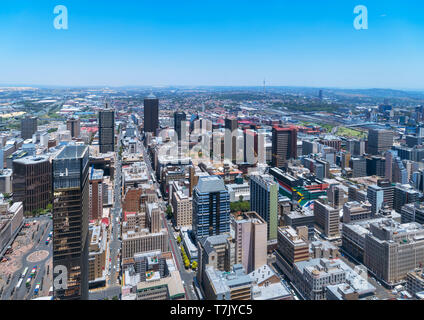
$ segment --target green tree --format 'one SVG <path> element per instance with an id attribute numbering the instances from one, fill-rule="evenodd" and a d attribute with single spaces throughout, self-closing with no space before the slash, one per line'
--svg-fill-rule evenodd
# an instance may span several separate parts
<path id="1" fill-rule="evenodd" d="M 196 270 L 198 266 L 198 265 L 197 261 L 193 261 L 191 265 L 191 268 L 194 270 Z"/>
<path id="2" fill-rule="evenodd" d="M 170 219 L 173 217 L 172 207 L 168 205 L 166 210 L 166 214 L 169 220 Z"/>

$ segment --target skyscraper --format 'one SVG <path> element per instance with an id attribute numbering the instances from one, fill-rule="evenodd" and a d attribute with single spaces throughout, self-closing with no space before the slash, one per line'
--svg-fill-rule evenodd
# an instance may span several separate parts
<path id="1" fill-rule="evenodd" d="M 297 158 L 297 131 L 295 127 L 285 128 L 274 126 L 272 132 L 272 166 L 281 168 L 287 160 Z"/>
<path id="2" fill-rule="evenodd" d="M 379 210 L 383 207 L 384 199 L 384 189 L 376 185 L 372 185 L 367 188 L 367 198 L 368 200 L 371 204 L 371 212 L 374 216 L 378 214 Z"/>
<path id="3" fill-rule="evenodd" d="M 156 136 L 157 133 L 158 128 L 159 130 L 159 100 L 155 95 L 151 94 L 145 98 L 144 101 L 144 131 L 145 133 L 149 132 Z"/>
<path id="4" fill-rule="evenodd" d="M 393 208 L 394 200 L 394 190 L 395 188 L 393 184 L 387 179 L 381 179 L 377 181 L 377 185 L 383 189 L 383 206 L 387 206 L 391 209 Z"/>
<path id="5" fill-rule="evenodd" d="M 46 209 L 47 205 L 51 202 L 51 164 L 48 156 L 32 156 L 19 159 L 13 160 L 13 196 L 15 202 L 23 202 L 24 212 L 29 212 L 31 213 L 40 209 Z"/>
<path id="6" fill-rule="evenodd" d="M 368 153 L 372 155 L 379 155 L 385 152 L 391 148 L 393 144 L 393 132 L 389 130 L 375 129 L 371 129 L 369 130 L 368 139 Z"/>
<path id="7" fill-rule="evenodd" d="M 99 117 L 98 121 L 99 129 L 99 149 L 100 153 L 114 152 L 115 148 L 115 113 L 113 109 L 109 109 L 106 105 L 105 109 L 99 111 Z"/>
<path id="8" fill-rule="evenodd" d="M 89 182 L 89 220 L 96 220 L 102 218 L 103 210 L 103 170 L 96 170 L 93 168 L 91 168 Z"/>
<path id="9" fill-rule="evenodd" d="M 233 223 L 235 234 L 235 240 L 236 244 L 235 247 L 236 263 L 242 264 L 245 269 L 249 273 L 267 263 L 267 224 L 257 213 L 252 211 L 238 215 L 234 218 Z"/>
<path id="10" fill-rule="evenodd" d="M 198 183 L 193 192 L 193 231 L 197 239 L 221 234 L 230 232 L 230 195 L 224 184 L 224 181 L 220 178 L 216 176 L 207 176 L 205 177 L 200 177 Z"/>
<path id="11" fill-rule="evenodd" d="M 277 182 L 276 183 L 271 175 L 266 175 L 252 174 L 250 177 L 250 196 L 251 210 L 256 212 L 267 222 L 268 230 L 268 240 L 274 240 L 277 238 L 278 218 L 278 196 L 279 188 Z"/>
<path id="12" fill-rule="evenodd" d="M 37 123 L 37 118 L 35 117 L 31 117 L 27 116 L 21 120 L 21 135 L 22 139 L 26 140 L 27 139 L 32 139 L 33 134 L 36 133 L 36 132 L 38 128 Z"/>
<path id="13" fill-rule="evenodd" d="M 69 117 L 71 118 L 67 119 L 67 130 L 71 132 L 72 139 L 73 138 L 79 138 L 80 136 L 80 119 L 76 117 Z"/>
<path id="14" fill-rule="evenodd" d="M 54 278 L 66 275 L 67 279 L 60 282 L 54 281 L 54 298 L 62 300 L 88 299 L 88 256 L 89 244 L 88 229 L 89 207 L 89 151 L 87 146 L 68 145 L 56 155 L 52 162 L 53 183 L 53 260 Z"/>
<path id="15" fill-rule="evenodd" d="M 182 139 L 182 128 L 181 123 L 182 121 L 186 121 L 186 116 L 185 112 L 175 112 L 174 115 L 174 129 L 178 137 L 178 141 Z"/>
<path id="16" fill-rule="evenodd" d="M 238 120 L 236 119 L 226 118 L 225 121 L 225 145 L 224 143 L 225 151 L 225 158 L 226 158 L 234 162 L 236 162 L 237 158 L 237 138 Z"/>

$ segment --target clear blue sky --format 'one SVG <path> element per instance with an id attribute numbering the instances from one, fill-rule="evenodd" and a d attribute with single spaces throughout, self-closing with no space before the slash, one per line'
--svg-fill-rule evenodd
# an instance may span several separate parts
<path id="1" fill-rule="evenodd" d="M 0 84 L 79 85 L 261 85 L 265 77 L 269 85 L 352 87 L 362 88 L 371 87 L 424 89 L 424 2 L 420 0 L 387 1 L 315 0 L 264 0 L 260 1 L 218 0 L 124 0 L 118 1 L 80 0 L 0 0 Z M 368 6 L 369 30 L 356 31 L 353 26 L 353 8 L 360 4 Z M 64 5 L 68 8 L 69 30 L 55 30 L 53 8 L 57 5 Z"/>

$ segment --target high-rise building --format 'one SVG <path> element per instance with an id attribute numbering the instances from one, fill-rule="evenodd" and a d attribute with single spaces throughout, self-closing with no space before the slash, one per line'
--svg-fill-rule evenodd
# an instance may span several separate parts
<path id="1" fill-rule="evenodd" d="M 225 158 L 230 160 L 234 162 L 236 162 L 237 158 L 237 146 L 238 124 L 238 120 L 236 119 L 226 118 L 225 121 L 225 140 L 224 144 L 225 152 Z"/>
<path id="2" fill-rule="evenodd" d="M 67 277 L 61 281 L 54 281 L 54 298 L 62 300 L 88 299 L 88 263 L 89 239 L 88 235 L 89 201 L 89 150 L 87 146 L 68 145 L 52 159 L 53 189 L 53 263 L 54 277 Z"/>
<path id="3" fill-rule="evenodd" d="M 372 156 L 366 158 L 367 174 L 367 176 L 373 176 L 375 175 L 384 178 L 385 176 L 385 158 L 380 156 Z"/>
<path id="4" fill-rule="evenodd" d="M 186 113 L 184 112 L 175 112 L 174 115 L 174 129 L 178 137 L 178 140 L 182 140 L 182 128 L 181 123 L 184 121 L 186 121 Z"/>
<path id="5" fill-rule="evenodd" d="M 266 222 L 268 227 L 268 240 L 274 240 L 277 238 L 278 218 L 278 199 L 279 187 L 271 175 L 261 175 L 255 173 L 250 176 L 250 198 L 251 210 L 257 212 L 259 216 L 263 218 Z"/>
<path id="6" fill-rule="evenodd" d="M 277 246 L 277 250 L 275 251 L 277 264 L 282 271 L 288 276 L 292 276 L 292 273 L 295 263 L 309 260 L 309 245 L 307 239 L 302 238 L 294 228 L 290 227 L 283 227 L 278 229 Z"/>
<path id="7" fill-rule="evenodd" d="M 224 184 L 224 181 L 220 178 L 216 176 L 207 176 L 203 177 L 199 177 L 198 183 L 193 192 L 193 232 L 197 239 L 230 232 L 230 195 Z"/>
<path id="8" fill-rule="evenodd" d="M 418 170 L 412 174 L 412 180 L 416 189 L 421 192 L 424 192 L 424 170 Z"/>
<path id="9" fill-rule="evenodd" d="M 67 119 L 67 130 L 70 131 L 72 138 L 79 138 L 80 136 L 80 119 L 76 117 L 71 117 Z"/>
<path id="10" fill-rule="evenodd" d="M 371 129 L 369 130 L 368 139 L 368 153 L 372 155 L 380 155 L 385 152 L 391 148 L 393 144 L 393 140 L 394 136 L 392 131 L 388 130 L 376 129 Z"/>
<path id="11" fill-rule="evenodd" d="M 371 203 L 371 212 L 374 216 L 378 214 L 380 210 L 383 206 L 384 200 L 384 189 L 376 185 L 372 185 L 367 188 L 367 198 L 370 203 Z"/>
<path id="12" fill-rule="evenodd" d="M 99 118 L 98 122 L 99 130 L 99 149 L 100 153 L 114 152 L 115 148 L 115 114 L 114 110 L 107 108 L 99 111 Z"/>
<path id="13" fill-rule="evenodd" d="M 343 209 L 343 222 L 344 224 L 353 222 L 358 221 L 369 219 L 371 215 L 371 206 L 368 202 L 366 203 L 360 203 L 356 201 L 351 201 L 353 202 L 348 202 L 344 204 Z"/>
<path id="14" fill-rule="evenodd" d="M 394 161 L 393 162 L 393 172 L 392 170 L 393 180 L 391 180 L 395 183 L 406 184 L 408 183 L 408 173 L 400 157 L 395 157 Z"/>
<path id="15" fill-rule="evenodd" d="M 37 122 L 37 117 L 30 117 L 28 116 L 22 119 L 21 120 L 21 135 L 22 139 L 26 140 L 27 139 L 32 139 L 33 134 L 36 133 L 37 129 L 38 129 Z"/>
<path id="16" fill-rule="evenodd" d="M 235 243 L 236 241 L 235 249 L 236 263 L 242 264 L 245 269 L 248 273 L 262 266 L 267 263 L 267 222 L 255 212 L 247 212 L 236 216 L 233 220 L 233 224 L 235 232 Z"/>
<path id="17" fill-rule="evenodd" d="M 283 167 L 285 162 L 288 160 L 297 158 L 297 131 L 296 127 L 284 128 L 276 126 L 272 128 L 272 165 L 279 168 Z"/>
<path id="18" fill-rule="evenodd" d="M 51 164 L 48 156 L 32 156 L 19 159 L 13 161 L 13 196 L 15 202 L 22 202 L 24 207 L 24 212 L 28 212 L 31 213 L 40 209 L 46 209 L 47 205 L 51 203 L 51 194 L 52 196 L 51 185 L 52 180 L 51 171 Z"/>
<path id="19" fill-rule="evenodd" d="M 367 174 L 367 168 L 366 159 L 362 157 L 358 158 L 351 158 L 349 162 L 349 165 L 352 170 L 352 174 L 353 178 L 361 177 L 365 177 Z"/>
<path id="20" fill-rule="evenodd" d="M 417 223 L 399 224 L 390 219 L 370 223 L 370 227 L 364 239 L 364 264 L 369 271 L 389 285 L 394 286 L 406 279 L 408 273 L 424 264 L 424 227 Z"/>
<path id="21" fill-rule="evenodd" d="M 147 133 L 151 133 L 154 135 L 156 135 L 159 128 L 159 99 L 155 96 L 151 94 L 144 99 L 144 132 Z"/>
<path id="22" fill-rule="evenodd" d="M 103 210 L 103 174 L 104 174 L 103 170 L 96 170 L 93 168 L 91 168 L 89 182 L 89 220 L 97 220 L 102 218 Z"/>
<path id="23" fill-rule="evenodd" d="M 419 202 L 415 202 L 417 203 L 411 203 L 404 205 L 401 209 L 401 222 L 404 223 L 416 222 L 422 225 L 424 225 L 424 204 Z"/>
<path id="24" fill-rule="evenodd" d="M 223 234 L 219 235 L 207 237 L 202 238 L 197 241 L 198 255 L 199 263 L 198 262 L 197 278 L 202 285 L 205 276 L 206 268 L 212 266 L 216 270 L 225 271 L 229 272 L 235 263 L 235 254 L 234 256 L 235 245 L 231 238 L 230 234 Z"/>
<path id="25" fill-rule="evenodd" d="M 344 192 L 341 186 L 337 184 L 332 184 L 329 188 L 327 192 L 328 199 L 331 204 L 335 209 L 339 209 L 343 206 L 344 202 Z"/>
<path id="26" fill-rule="evenodd" d="M 394 208 L 399 214 L 401 211 L 401 209 L 405 204 L 412 203 L 419 201 L 420 197 L 420 196 L 419 192 L 414 189 L 409 185 L 402 185 L 398 184 L 394 189 Z"/>
<path id="27" fill-rule="evenodd" d="M 377 181 L 377 185 L 383 189 L 383 206 L 387 206 L 388 208 L 393 209 L 394 199 L 394 192 L 395 186 L 387 179 L 381 179 Z"/>
<path id="28" fill-rule="evenodd" d="M 340 218 L 339 215 L 339 210 L 332 207 L 326 203 L 329 198 L 321 196 L 314 204 L 314 209 L 315 223 L 322 231 L 326 237 L 332 238 L 340 236 L 339 225 Z"/>

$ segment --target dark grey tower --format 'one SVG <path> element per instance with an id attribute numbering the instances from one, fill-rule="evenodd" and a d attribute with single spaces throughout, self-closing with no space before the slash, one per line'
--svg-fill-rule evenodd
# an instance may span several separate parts
<path id="1" fill-rule="evenodd" d="M 99 124 L 99 143 L 100 153 L 115 152 L 115 113 L 113 109 L 105 108 L 107 109 L 100 110 L 99 113 L 98 126 Z"/>
<path id="2" fill-rule="evenodd" d="M 155 97 L 152 93 L 149 96 L 144 99 L 144 131 L 145 133 L 149 132 L 154 134 L 152 135 L 156 135 L 159 127 L 159 99 Z"/>

